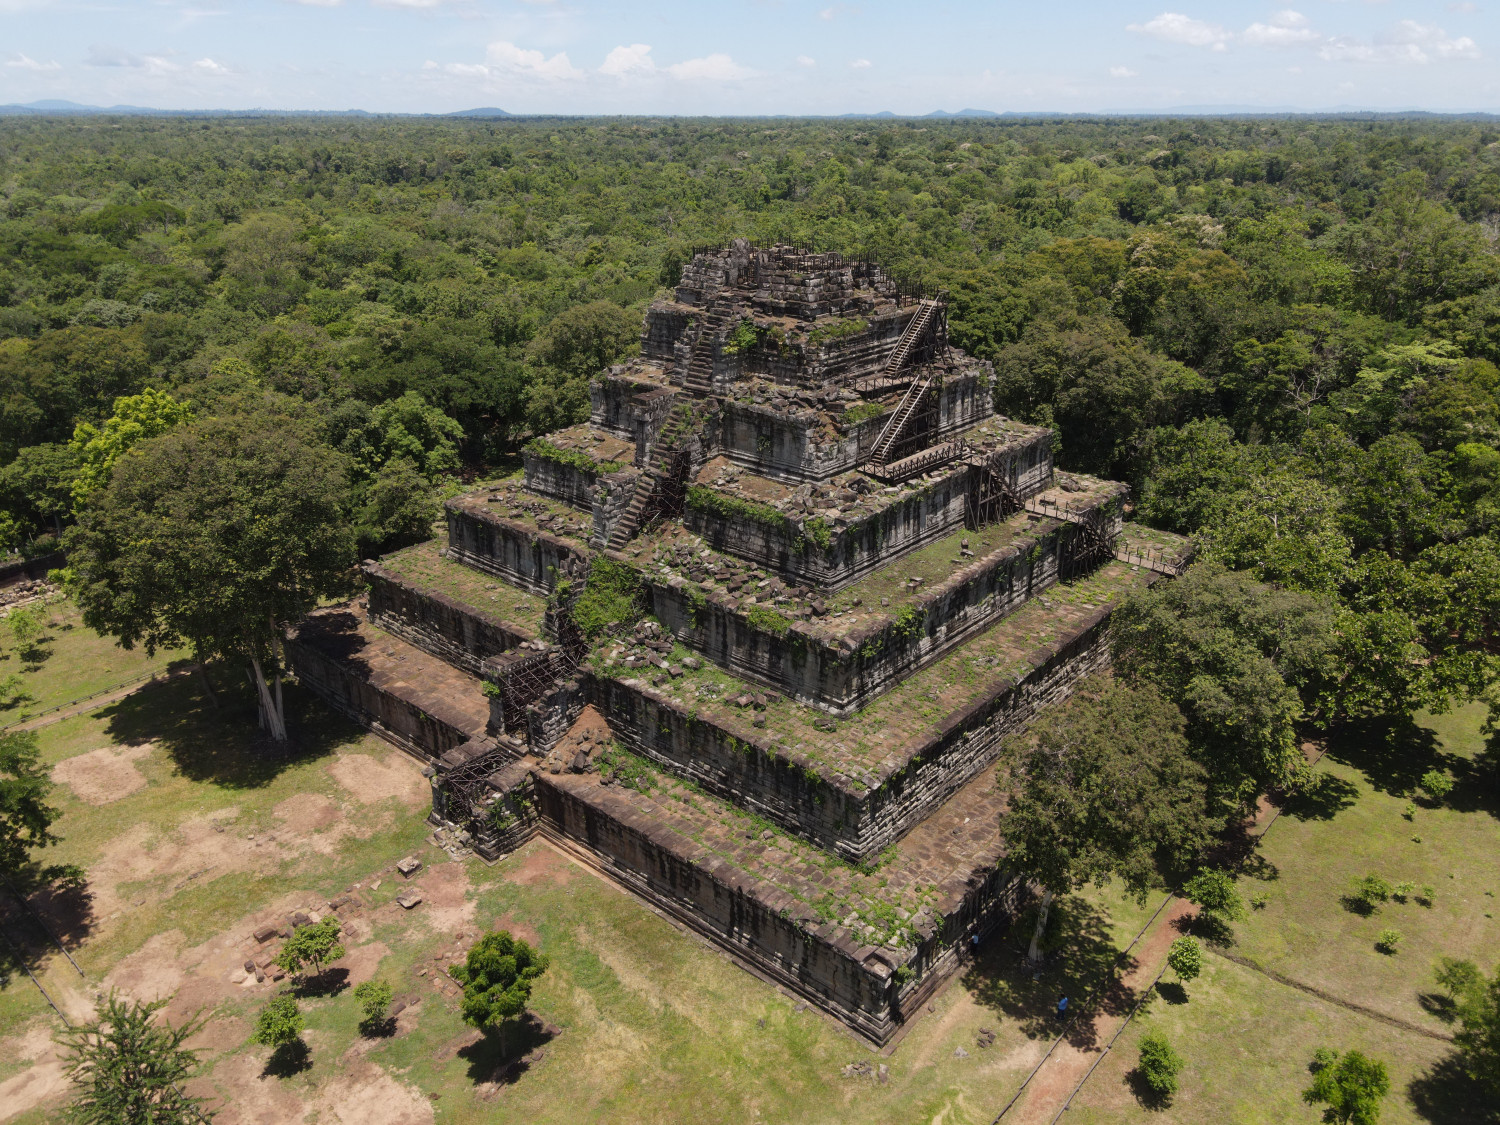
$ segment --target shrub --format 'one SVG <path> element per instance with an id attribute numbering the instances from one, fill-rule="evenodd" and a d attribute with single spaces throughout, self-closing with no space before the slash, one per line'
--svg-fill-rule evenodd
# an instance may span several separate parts
<path id="1" fill-rule="evenodd" d="M 1447 775 L 1435 770 L 1425 772 L 1418 784 L 1426 796 L 1436 802 L 1440 802 L 1451 792 L 1454 783 Z"/>
<path id="2" fill-rule="evenodd" d="M 393 997 L 392 985 L 384 981 L 369 981 L 356 986 L 353 992 L 354 999 L 360 1005 L 362 1016 L 358 1026 L 361 1034 L 368 1036 L 376 1035 L 385 1029 L 387 1022 L 386 1011 Z"/>
<path id="3" fill-rule="evenodd" d="M 1181 981 L 1185 982 L 1193 980 L 1201 973 L 1203 960 L 1201 947 L 1195 939 L 1189 936 L 1182 936 L 1173 941 L 1169 949 L 1167 959 L 1169 965 Z"/>
<path id="4" fill-rule="evenodd" d="M 315 924 L 298 927 L 287 940 L 275 959 L 275 963 L 286 971 L 301 977 L 309 967 L 314 975 L 321 973 L 323 963 L 342 957 L 346 950 L 338 940 L 340 926 L 336 918 L 328 917 Z"/>
<path id="5" fill-rule="evenodd" d="M 251 1038 L 252 1042 L 279 1050 L 297 1041 L 304 1026 L 304 1020 L 296 1000 L 291 994 L 283 992 L 271 998 L 259 1014 Z"/>
<path id="6" fill-rule="evenodd" d="M 641 578 L 638 572 L 627 565 L 615 562 L 601 555 L 596 555 L 591 562 L 584 589 L 568 611 L 574 624 L 585 637 L 592 641 L 632 623 L 642 615 L 641 592 Z"/>
<path id="7" fill-rule="evenodd" d="M 1205 869 L 1184 883 L 1184 892 L 1189 899 L 1200 907 L 1200 912 L 1213 922 L 1224 923 L 1245 918 L 1246 912 L 1232 875 L 1222 870 Z"/>
<path id="8" fill-rule="evenodd" d="M 772 607 L 757 605 L 746 611 L 746 622 L 759 631 L 779 637 L 783 636 L 789 631 L 791 620 Z"/>
<path id="9" fill-rule="evenodd" d="M 1178 1075 L 1185 1064 L 1161 1031 L 1151 1031 L 1141 1039 L 1138 1071 L 1144 1084 L 1154 1098 L 1167 1102 L 1178 1090 Z"/>
<path id="10" fill-rule="evenodd" d="M 1404 881 L 1395 885 L 1392 891 L 1392 896 L 1395 901 L 1404 904 L 1414 895 L 1415 886 L 1411 881 Z"/>
<path id="11" fill-rule="evenodd" d="M 1354 891 L 1351 898 L 1360 913 L 1372 914 L 1378 911 L 1379 907 L 1391 898 L 1395 889 L 1379 874 L 1371 873 L 1356 882 Z"/>
<path id="12" fill-rule="evenodd" d="M 878 402 L 862 402 L 846 409 L 841 416 L 840 421 L 843 426 L 848 427 L 881 415 L 887 411 L 887 407 Z"/>
<path id="13" fill-rule="evenodd" d="M 1377 937 L 1375 944 L 1376 949 L 1385 954 L 1392 955 L 1396 953 L 1403 936 L 1399 931 L 1392 928 L 1386 928 L 1381 930 Z"/>
<path id="14" fill-rule="evenodd" d="M 1326 1048 L 1316 1050 L 1310 1069 L 1314 1077 L 1313 1085 L 1303 1092 L 1303 1099 L 1310 1104 L 1327 1104 L 1324 1120 L 1355 1125 L 1373 1125 L 1379 1118 L 1380 1101 L 1389 1093 L 1390 1083 L 1385 1065 L 1356 1051 L 1351 1051 L 1341 1057 L 1337 1053 Z"/>

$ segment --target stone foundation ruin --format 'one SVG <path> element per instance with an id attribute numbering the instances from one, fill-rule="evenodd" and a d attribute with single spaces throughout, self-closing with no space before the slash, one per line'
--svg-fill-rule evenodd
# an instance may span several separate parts
<path id="1" fill-rule="evenodd" d="M 448 501 L 446 537 L 364 565 L 369 592 L 360 602 L 314 613 L 288 647 L 300 678 L 334 705 L 433 765 L 433 817 L 493 859 L 540 832 L 768 977 L 820 1005 L 876 1044 L 887 1041 L 958 963 L 970 940 L 1007 923 L 1028 891 L 1006 868 L 996 822 L 1005 802 L 993 769 L 1003 739 L 1105 662 L 1104 628 L 1117 601 L 1186 562 L 1186 542 L 1124 523 L 1125 486 L 1054 469 L 1049 431 L 994 414 L 991 367 L 948 345 L 944 296 L 909 291 L 872 262 L 742 242 L 693 255 L 673 296 L 648 311 L 639 356 L 594 380 L 591 421 L 530 442 L 522 474 Z"/>

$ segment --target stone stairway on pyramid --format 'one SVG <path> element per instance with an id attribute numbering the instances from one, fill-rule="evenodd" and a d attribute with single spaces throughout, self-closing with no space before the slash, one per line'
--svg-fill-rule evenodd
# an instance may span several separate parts
<path id="1" fill-rule="evenodd" d="M 288 646 L 299 679 L 331 704 L 433 766 L 433 818 L 490 860 L 542 833 L 766 977 L 828 1010 L 872 1042 L 885 1043 L 959 963 L 971 940 L 1006 925 L 1031 892 L 1006 866 L 997 824 L 1004 802 L 994 767 L 1004 738 L 1108 660 L 1103 631 L 1116 603 L 1185 563 L 1187 541 L 1124 522 L 1125 485 L 1054 470 L 1048 431 L 994 413 L 991 366 L 949 346 L 943 297 L 908 291 L 874 263 L 784 246 L 758 248 L 740 241 L 693 255 L 673 296 L 648 310 L 640 356 L 594 380 L 590 421 L 529 443 L 523 474 L 446 502 L 446 536 L 363 565 L 369 592 L 357 602 L 313 613 Z"/>

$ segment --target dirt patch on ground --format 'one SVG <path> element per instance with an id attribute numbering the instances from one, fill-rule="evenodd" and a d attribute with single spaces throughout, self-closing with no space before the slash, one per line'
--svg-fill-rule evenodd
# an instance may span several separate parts
<path id="1" fill-rule="evenodd" d="M 20 1036 L 0 1040 L 0 1050 L 6 1058 L 19 1059 L 32 1063 L 29 1069 L 0 1083 L 0 1122 L 61 1098 L 68 1090 L 70 1085 L 52 1039 L 50 1024 L 40 1021 Z"/>
<path id="2" fill-rule="evenodd" d="M 347 982 L 351 987 L 373 979 L 377 974 L 379 963 L 391 951 L 383 942 L 373 942 L 349 950 L 344 957 L 334 963 L 335 967 L 344 968 L 348 973 Z"/>
<path id="3" fill-rule="evenodd" d="M 434 929 L 453 934 L 472 925 L 475 912 L 475 903 L 467 897 L 470 886 L 466 867 L 459 863 L 445 863 L 427 869 L 416 885 L 424 900 L 419 910 L 426 913 L 427 920 Z"/>
<path id="4" fill-rule="evenodd" d="M 391 753 L 382 761 L 366 754 L 351 753 L 339 755 L 327 768 L 332 777 L 360 804 L 372 804 L 395 797 L 406 807 L 417 808 L 430 799 L 430 785 L 416 762 L 399 753 Z"/>
<path id="5" fill-rule="evenodd" d="M 342 820 L 341 811 L 337 805 L 323 794 L 305 792 L 299 793 L 280 802 L 272 809 L 273 815 L 287 824 L 290 829 L 300 834 L 322 833 Z"/>
<path id="6" fill-rule="evenodd" d="M 543 882 L 566 884 L 576 875 L 576 868 L 572 862 L 551 848 L 544 845 L 533 843 L 517 868 L 507 874 L 509 881 L 521 885 L 531 885 Z"/>
<path id="7" fill-rule="evenodd" d="M 102 805 L 125 797 L 145 787 L 148 781 L 134 764 L 150 755 L 154 744 L 148 743 L 144 745 L 102 748 L 64 760 L 54 767 L 51 775 L 54 782 L 67 786 L 80 800 L 93 805 Z"/>
<path id="8" fill-rule="evenodd" d="M 319 1122 L 337 1122 L 341 1125 L 427 1125 L 435 1119 L 431 1102 L 414 1087 L 400 1082 L 369 1062 L 361 1062 L 339 1075 L 323 1088 L 314 1104 Z"/>
<path id="9" fill-rule="evenodd" d="M 193 1080 L 184 1086 L 188 1093 L 208 1099 L 209 1108 L 216 1110 L 215 1125 L 297 1125 L 306 1119 L 306 1109 L 301 1100 L 277 1078 L 263 1075 L 267 1053 L 263 1048 L 227 1057 L 217 1065 L 210 1077 Z"/>
<path id="10" fill-rule="evenodd" d="M 152 936 L 140 949 L 121 960 L 104 979 L 105 990 L 116 988 L 126 996 L 144 1002 L 170 998 L 181 985 L 186 975 L 179 962 L 179 954 L 186 940 L 181 931 L 175 929 Z"/>

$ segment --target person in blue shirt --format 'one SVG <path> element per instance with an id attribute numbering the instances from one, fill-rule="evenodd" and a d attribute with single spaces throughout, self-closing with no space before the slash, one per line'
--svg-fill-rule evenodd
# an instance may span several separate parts
<path id="1" fill-rule="evenodd" d="M 1057 1013 L 1060 1018 L 1065 1018 L 1070 999 L 1065 995 L 1061 995 L 1057 1003 Z"/>

